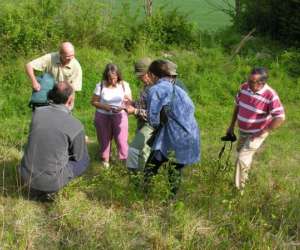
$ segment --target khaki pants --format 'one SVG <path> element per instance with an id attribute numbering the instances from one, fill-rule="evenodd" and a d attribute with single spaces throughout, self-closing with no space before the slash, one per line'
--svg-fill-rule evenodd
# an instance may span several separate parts
<path id="1" fill-rule="evenodd" d="M 269 133 L 265 133 L 261 135 L 254 138 L 251 138 L 251 134 L 247 133 L 240 132 L 240 135 L 237 146 L 237 154 L 236 167 L 235 180 L 235 184 L 238 189 L 244 188 L 246 182 L 248 178 L 248 173 L 251 167 L 252 160 L 255 153 L 260 147 L 265 139 L 266 139 Z"/>
<path id="2" fill-rule="evenodd" d="M 147 146 L 147 142 L 151 136 L 154 130 L 148 123 L 145 123 L 136 133 L 136 134 L 132 142 L 130 143 L 128 153 L 126 164 L 127 167 L 132 170 L 142 170 L 144 167 L 147 161 L 151 151 L 151 147 Z"/>

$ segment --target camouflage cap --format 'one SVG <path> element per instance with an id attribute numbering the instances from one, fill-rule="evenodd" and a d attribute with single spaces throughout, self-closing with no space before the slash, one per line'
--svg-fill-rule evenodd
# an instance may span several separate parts
<path id="1" fill-rule="evenodd" d="M 171 61 L 169 60 L 165 60 L 166 64 L 166 69 L 165 67 L 166 74 L 167 72 L 169 76 L 177 76 L 177 65 Z"/>
<path id="2" fill-rule="evenodd" d="M 138 77 L 139 76 L 145 75 L 148 71 L 148 69 L 150 65 L 152 62 L 153 61 L 149 58 L 143 58 L 139 60 L 135 63 L 134 67 L 135 71 L 135 73 Z"/>

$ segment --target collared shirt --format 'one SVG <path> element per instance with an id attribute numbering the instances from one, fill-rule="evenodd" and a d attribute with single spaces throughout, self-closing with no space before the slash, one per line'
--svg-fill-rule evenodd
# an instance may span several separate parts
<path id="1" fill-rule="evenodd" d="M 153 143 L 152 150 L 158 150 L 166 157 L 174 152 L 177 163 L 184 164 L 192 164 L 198 162 L 200 159 L 200 132 L 194 114 L 195 109 L 192 101 L 186 92 L 181 88 L 175 84 L 170 79 L 164 78 L 159 80 L 149 90 L 149 94 L 147 100 L 147 104 L 148 120 L 151 126 L 157 127 L 161 124 L 160 113 L 164 106 L 169 106 L 167 114 L 168 120 L 161 128 Z"/>
<path id="2" fill-rule="evenodd" d="M 272 119 L 280 117 L 284 118 L 285 114 L 284 109 L 278 96 L 276 92 L 266 83 L 263 88 L 256 92 L 253 92 L 250 88 L 248 82 L 242 84 L 235 101 L 238 106 L 238 113 L 237 118 L 238 124 L 240 131 L 247 133 L 256 133 L 261 131 L 267 127 L 271 123 Z"/>
<path id="3" fill-rule="evenodd" d="M 34 70 L 46 72 L 52 74 L 56 82 L 63 81 L 67 81 L 71 84 L 75 91 L 80 91 L 82 88 L 82 70 L 80 65 L 78 61 L 74 58 L 67 64 L 68 65 L 62 66 L 60 59 L 60 54 L 57 52 L 53 52 L 55 53 L 50 53 L 40 57 L 30 62 L 30 64 L 33 68 Z"/>
<path id="4" fill-rule="evenodd" d="M 137 116 L 138 120 L 138 127 L 141 127 L 146 121 L 147 123 L 147 97 L 149 89 L 152 86 L 148 85 L 146 86 L 144 86 L 144 87 L 140 93 L 139 98 L 139 99 L 134 102 L 134 106 L 136 109 L 134 114 Z"/>
<path id="5" fill-rule="evenodd" d="M 67 183 L 74 177 L 72 171 L 67 165 L 69 161 L 80 161 L 87 153 L 87 147 L 85 141 L 84 129 L 80 121 L 73 117 L 68 109 L 63 105 L 58 105 L 52 104 L 48 106 L 36 108 L 35 112 L 33 113 L 28 140 L 23 158 L 21 162 L 21 178 L 33 188 L 42 191 L 57 191 Z"/>
<path id="6" fill-rule="evenodd" d="M 140 128 L 146 121 L 147 123 L 147 98 L 149 90 L 152 85 L 147 85 L 146 84 L 140 93 L 139 99 L 138 100 L 134 102 L 135 112 L 134 114 L 137 116 L 138 120 L 138 128 Z M 187 92 L 187 91 L 183 83 L 177 79 L 175 80 L 175 84 Z"/>

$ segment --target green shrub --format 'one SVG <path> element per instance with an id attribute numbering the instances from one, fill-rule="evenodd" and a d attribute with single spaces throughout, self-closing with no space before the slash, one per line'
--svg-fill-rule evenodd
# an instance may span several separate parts
<path id="1" fill-rule="evenodd" d="M 0 5 L 1 10 L 0 17 L 0 44 L 2 44 L 2 49 L 0 53 L 0 57 L 9 58 L 27 54 L 34 51 L 41 51 L 58 44 L 60 32 L 57 28 L 56 22 L 52 19 L 54 15 L 59 7 L 59 1 L 42 1 L 34 0 L 32 1 L 2 1 Z"/>

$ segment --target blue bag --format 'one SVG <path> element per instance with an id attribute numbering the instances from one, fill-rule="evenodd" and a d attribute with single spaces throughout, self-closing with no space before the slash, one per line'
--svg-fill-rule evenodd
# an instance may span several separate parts
<path id="1" fill-rule="evenodd" d="M 37 106 L 41 106 L 48 105 L 48 101 L 47 96 L 49 91 L 53 89 L 55 82 L 53 76 L 48 73 L 44 73 L 42 76 L 38 76 L 37 79 L 41 87 L 41 90 L 39 91 L 33 91 L 30 99 L 29 106 L 32 107 Z"/>

